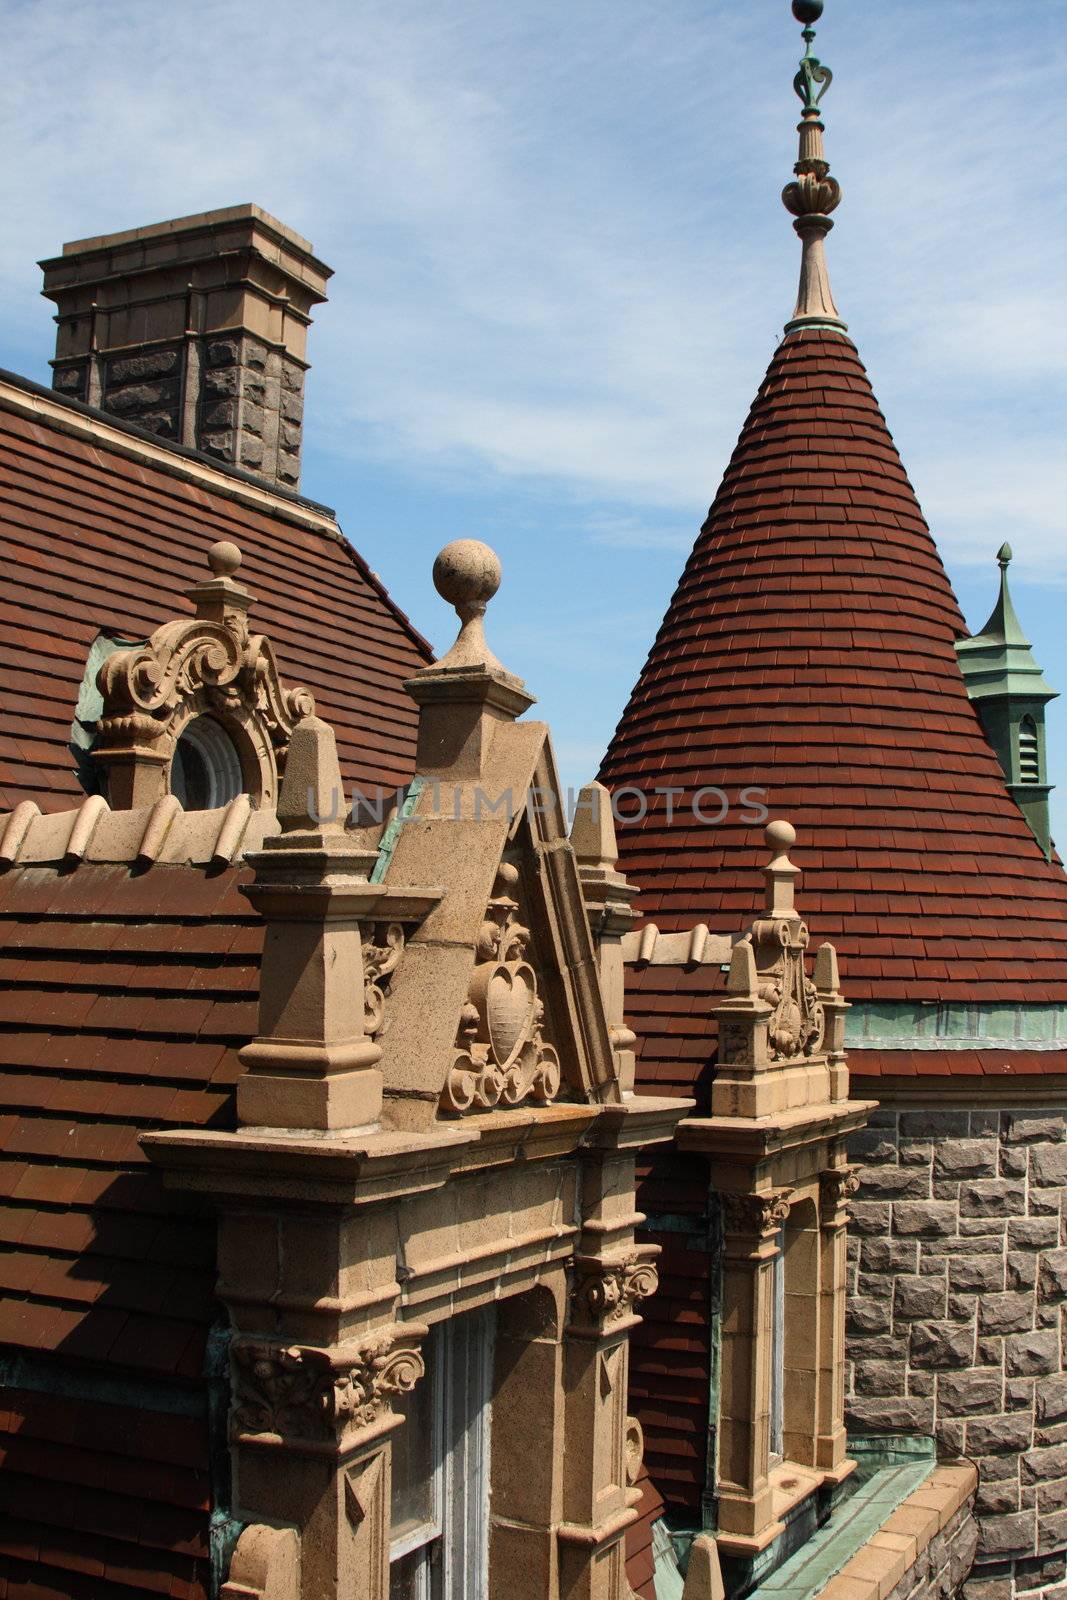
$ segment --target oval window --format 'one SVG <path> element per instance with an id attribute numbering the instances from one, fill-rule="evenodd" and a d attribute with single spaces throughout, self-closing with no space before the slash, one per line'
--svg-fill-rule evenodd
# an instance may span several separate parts
<path id="1" fill-rule="evenodd" d="M 186 726 L 176 745 L 171 769 L 170 789 L 187 811 L 208 810 L 226 805 L 242 792 L 244 785 L 241 761 L 236 746 L 221 725 L 211 717 L 202 715 L 194 719 Z"/>

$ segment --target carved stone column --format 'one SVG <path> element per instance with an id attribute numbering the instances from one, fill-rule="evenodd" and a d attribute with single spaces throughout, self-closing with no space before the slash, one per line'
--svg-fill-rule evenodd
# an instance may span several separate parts
<path id="1" fill-rule="evenodd" d="M 849 1077 L 845 1047 L 845 1014 L 850 1007 L 841 992 L 838 960 L 835 948 L 829 943 L 823 943 L 817 953 L 814 970 L 814 983 L 825 1021 L 824 1050 L 829 1071 L 831 1103 L 847 1102 L 849 1091 Z"/>
<path id="2" fill-rule="evenodd" d="M 843 1473 L 846 1454 L 845 1397 L 847 1250 L 847 1228 L 849 1217 L 849 1200 L 859 1187 L 858 1178 L 850 1167 L 841 1165 L 820 1174 L 820 1229 L 821 1235 L 817 1465 L 830 1473 Z"/>
<path id="3" fill-rule="evenodd" d="M 724 1244 L 721 1374 L 717 1492 L 720 1535 L 757 1539 L 774 1524 L 769 1470 L 772 1379 L 774 1264 L 779 1252 L 778 1236 L 789 1214 L 788 1191 L 776 1190 L 753 1194 L 723 1194 Z"/>
<path id="4" fill-rule="evenodd" d="M 326 1349 L 238 1337 L 232 1347 L 234 1391 L 231 1422 L 238 1513 L 252 1506 L 256 1517 L 300 1524 L 302 1600 L 388 1600 L 391 1433 L 402 1423 L 390 1405 L 394 1396 L 410 1391 L 425 1371 L 418 1345 L 428 1330 L 420 1324 L 393 1324 L 376 1330 L 358 1342 Z"/>
<path id="5" fill-rule="evenodd" d="M 638 1321 L 635 1305 L 655 1291 L 658 1279 L 653 1260 L 658 1248 L 629 1246 L 626 1250 L 577 1258 L 570 1319 L 564 1342 L 564 1393 L 566 1397 L 563 1519 L 558 1530 L 561 1593 L 576 1600 L 626 1600 L 624 1531 L 634 1519 L 627 1467 L 627 1410 L 629 1333 Z"/>
<path id="6" fill-rule="evenodd" d="M 237 1116 L 242 1125 L 327 1131 L 376 1125 L 382 1106 L 381 1050 L 374 1036 L 382 1020 L 383 996 L 379 982 L 399 963 L 404 937 L 401 918 L 423 913 L 437 895 L 398 894 L 367 881 L 377 855 L 346 832 L 343 785 L 333 730 L 318 718 L 302 719 L 293 734 L 278 809 L 279 833 L 268 837 L 261 851 L 247 858 L 257 876 L 244 890 L 268 923 L 260 969 L 259 1035 L 239 1052 L 247 1071 L 237 1085 Z"/>

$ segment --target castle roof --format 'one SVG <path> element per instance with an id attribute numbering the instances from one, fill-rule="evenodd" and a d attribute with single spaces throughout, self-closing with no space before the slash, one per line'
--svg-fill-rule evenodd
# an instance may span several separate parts
<path id="1" fill-rule="evenodd" d="M 603 781 L 649 791 L 648 815 L 618 832 L 622 866 L 642 890 L 641 912 L 666 930 L 702 921 L 726 933 L 748 914 L 761 845 L 760 827 L 743 823 L 743 789 L 758 787 L 771 814 L 789 816 L 801 833 L 805 914 L 842 952 L 849 999 L 856 1000 L 1067 1002 L 1067 876 L 1044 856 L 1009 792 L 968 696 L 954 646 L 965 629 L 952 589 L 854 345 L 838 331 L 799 329 L 779 345 L 602 767 Z M 699 824 L 681 798 L 668 825 L 666 798 L 651 793 L 670 784 L 691 793 L 714 784 L 730 796 L 730 813 L 719 826 Z M 704 798 L 704 815 L 717 816 L 718 802 Z"/>

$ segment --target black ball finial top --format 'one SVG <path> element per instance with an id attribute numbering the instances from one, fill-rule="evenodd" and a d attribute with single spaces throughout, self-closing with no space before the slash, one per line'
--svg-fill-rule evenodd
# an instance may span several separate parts
<path id="1" fill-rule="evenodd" d="M 803 24 L 808 25 L 814 24 L 821 18 L 824 8 L 824 0 L 792 0 L 792 11 L 795 18 Z"/>

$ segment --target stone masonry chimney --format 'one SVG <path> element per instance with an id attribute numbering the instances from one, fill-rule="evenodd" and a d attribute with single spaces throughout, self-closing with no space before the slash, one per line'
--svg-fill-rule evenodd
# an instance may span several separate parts
<path id="1" fill-rule="evenodd" d="M 52 384 L 58 391 L 110 412 L 156 434 L 242 468 L 272 484 L 293 488 L 299 482 L 306 338 L 312 307 L 322 302 L 331 270 L 313 255 L 309 242 L 251 203 L 65 244 L 61 255 L 42 261 L 45 296 L 57 304 L 57 335 Z"/>

